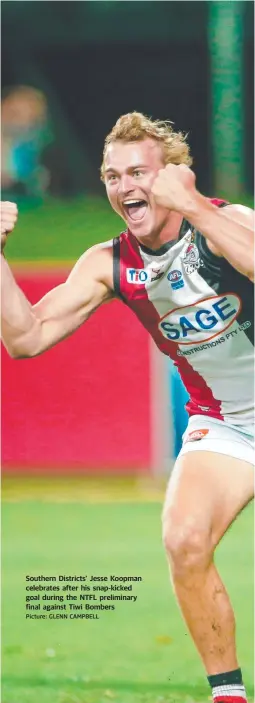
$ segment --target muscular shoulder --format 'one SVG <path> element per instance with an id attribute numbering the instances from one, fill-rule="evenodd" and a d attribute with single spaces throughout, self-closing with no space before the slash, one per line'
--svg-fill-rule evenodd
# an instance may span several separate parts
<path id="1" fill-rule="evenodd" d="M 222 208 L 220 208 L 221 216 L 224 216 L 244 226 L 254 228 L 254 211 L 250 208 L 240 204 L 232 204 L 228 203 Z M 211 240 L 206 239 L 206 243 L 208 248 L 214 256 L 222 257 L 221 252 L 209 241 Z"/>
<path id="2" fill-rule="evenodd" d="M 112 240 L 103 243 L 97 244 L 85 253 L 85 257 L 90 260 L 90 265 L 94 270 L 97 276 L 97 279 L 101 281 L 106 285 L 109 290 L 113 292 L 113 244 Z"/>
<path id="3" fill-rule="evenodd" d="M 224 207 L 223 214 L 224 214 L 231 219 L 236 222 L 248 227 L 254 227 L 254 210 L 246 206 L 239 204 L 229 204 L 225 209 Z"/>
<path id="4" fill-rule="evenodd" d="M 113 278 L 113 247 L 112 240 L 107 242 L 98 244 L 92 247 L 83 253 L 73 268 L 69 278 L 77 277 L 88 281 L 92 281 L 96 284 L 101 284 L 102 288 L 105 288 L 104 299 L 111 298 L 114 296 Z"/>

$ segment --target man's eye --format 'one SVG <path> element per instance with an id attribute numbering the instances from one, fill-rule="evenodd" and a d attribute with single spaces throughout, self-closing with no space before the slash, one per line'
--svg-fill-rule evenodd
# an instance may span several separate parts
<path id="1" fill-rule="evenodd" d="M 108 176 L 108 181 L 112 182 L 112 181 L 116 180 L 116 175 L 114 174 L 112 174 Z"/>
<path id="2" fill-rule="evenodd" d="M 142 175 L 142 171 L 138 169 L 136 169 L 133 173 L 133 175 L 136 177 L 140 177 L 138 176 Z"/>

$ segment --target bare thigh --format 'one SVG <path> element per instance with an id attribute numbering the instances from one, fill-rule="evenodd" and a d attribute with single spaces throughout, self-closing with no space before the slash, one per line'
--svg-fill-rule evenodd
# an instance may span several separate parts
<path id="1" fill-rule="evenodd" d="M 163 520 L 166 527 L 172 525 L 175 530 L 185 533 L 192 531 L 203 533 L 209 537 L 212 550 L 214 549 L 228 528 L 240 512 L 252 499 L 254 495 L 254 468 L 250 463 L 222 454 L 205 451 L 194 451 L 181 456 L 177 460 L 168 485 L 163 512 Z"/>

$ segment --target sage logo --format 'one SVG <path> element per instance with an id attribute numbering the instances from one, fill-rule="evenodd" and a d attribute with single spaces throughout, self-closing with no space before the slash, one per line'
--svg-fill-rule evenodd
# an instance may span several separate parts
<path id="1" fill-rule="evenodd" d="M 169 340 L 180 344 L 199 344 L 204 341 L 208 341 L 214 337 L 222 334 L 235 320 L 241 310 L 241 300 L 235 293 L 227 293 L 224 297 L 214 296 L 202 300 L 192 305 L 176 308 L 168 312 L 159 322 L 159 328 L 163 336 Z"/>
<path id="2" fill-rule="evenodd" d="M 127 280 L 129 283 L 138 284 L 145 284 L 145 283 L 148 279 L 148 274 L 145 269 L 141 269 L 127 268 L 126 271 Z"/>

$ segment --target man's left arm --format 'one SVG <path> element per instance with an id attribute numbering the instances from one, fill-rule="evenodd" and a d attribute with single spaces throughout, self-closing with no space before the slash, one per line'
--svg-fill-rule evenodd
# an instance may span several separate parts
<path id="1" fill-rule="evenodd" d="M 242 274 L 254 282 L 254 211 L 241 205 L 229 205 L 223 208 L 218 208 L 205 197 L 196 189 L 194 172 L 185 165 L 167 164 L 166 168 L 159 170 L 152 187 L 152 193 L 157 203 L 162 206 L 181 213 L 205 238 L 208 246 L 214 254 L 221 256 L 228 260 L 231 265 Z"/>
<path id="2" fill-rule="evenodd" d="M 214 205 L 206 198 L 196 191 L 196 195 L 193 202 L 192 206 L 188 207 L 183 214 L 192 225 L 203 234 L 207 242 L 208 247 L 215 255 L 226 258 L 230 264 L 242 274 L 254 282 L 254 211 L 249 208 L 242 205 L 228 205 L 223 208 L 219 208 Z"/>

